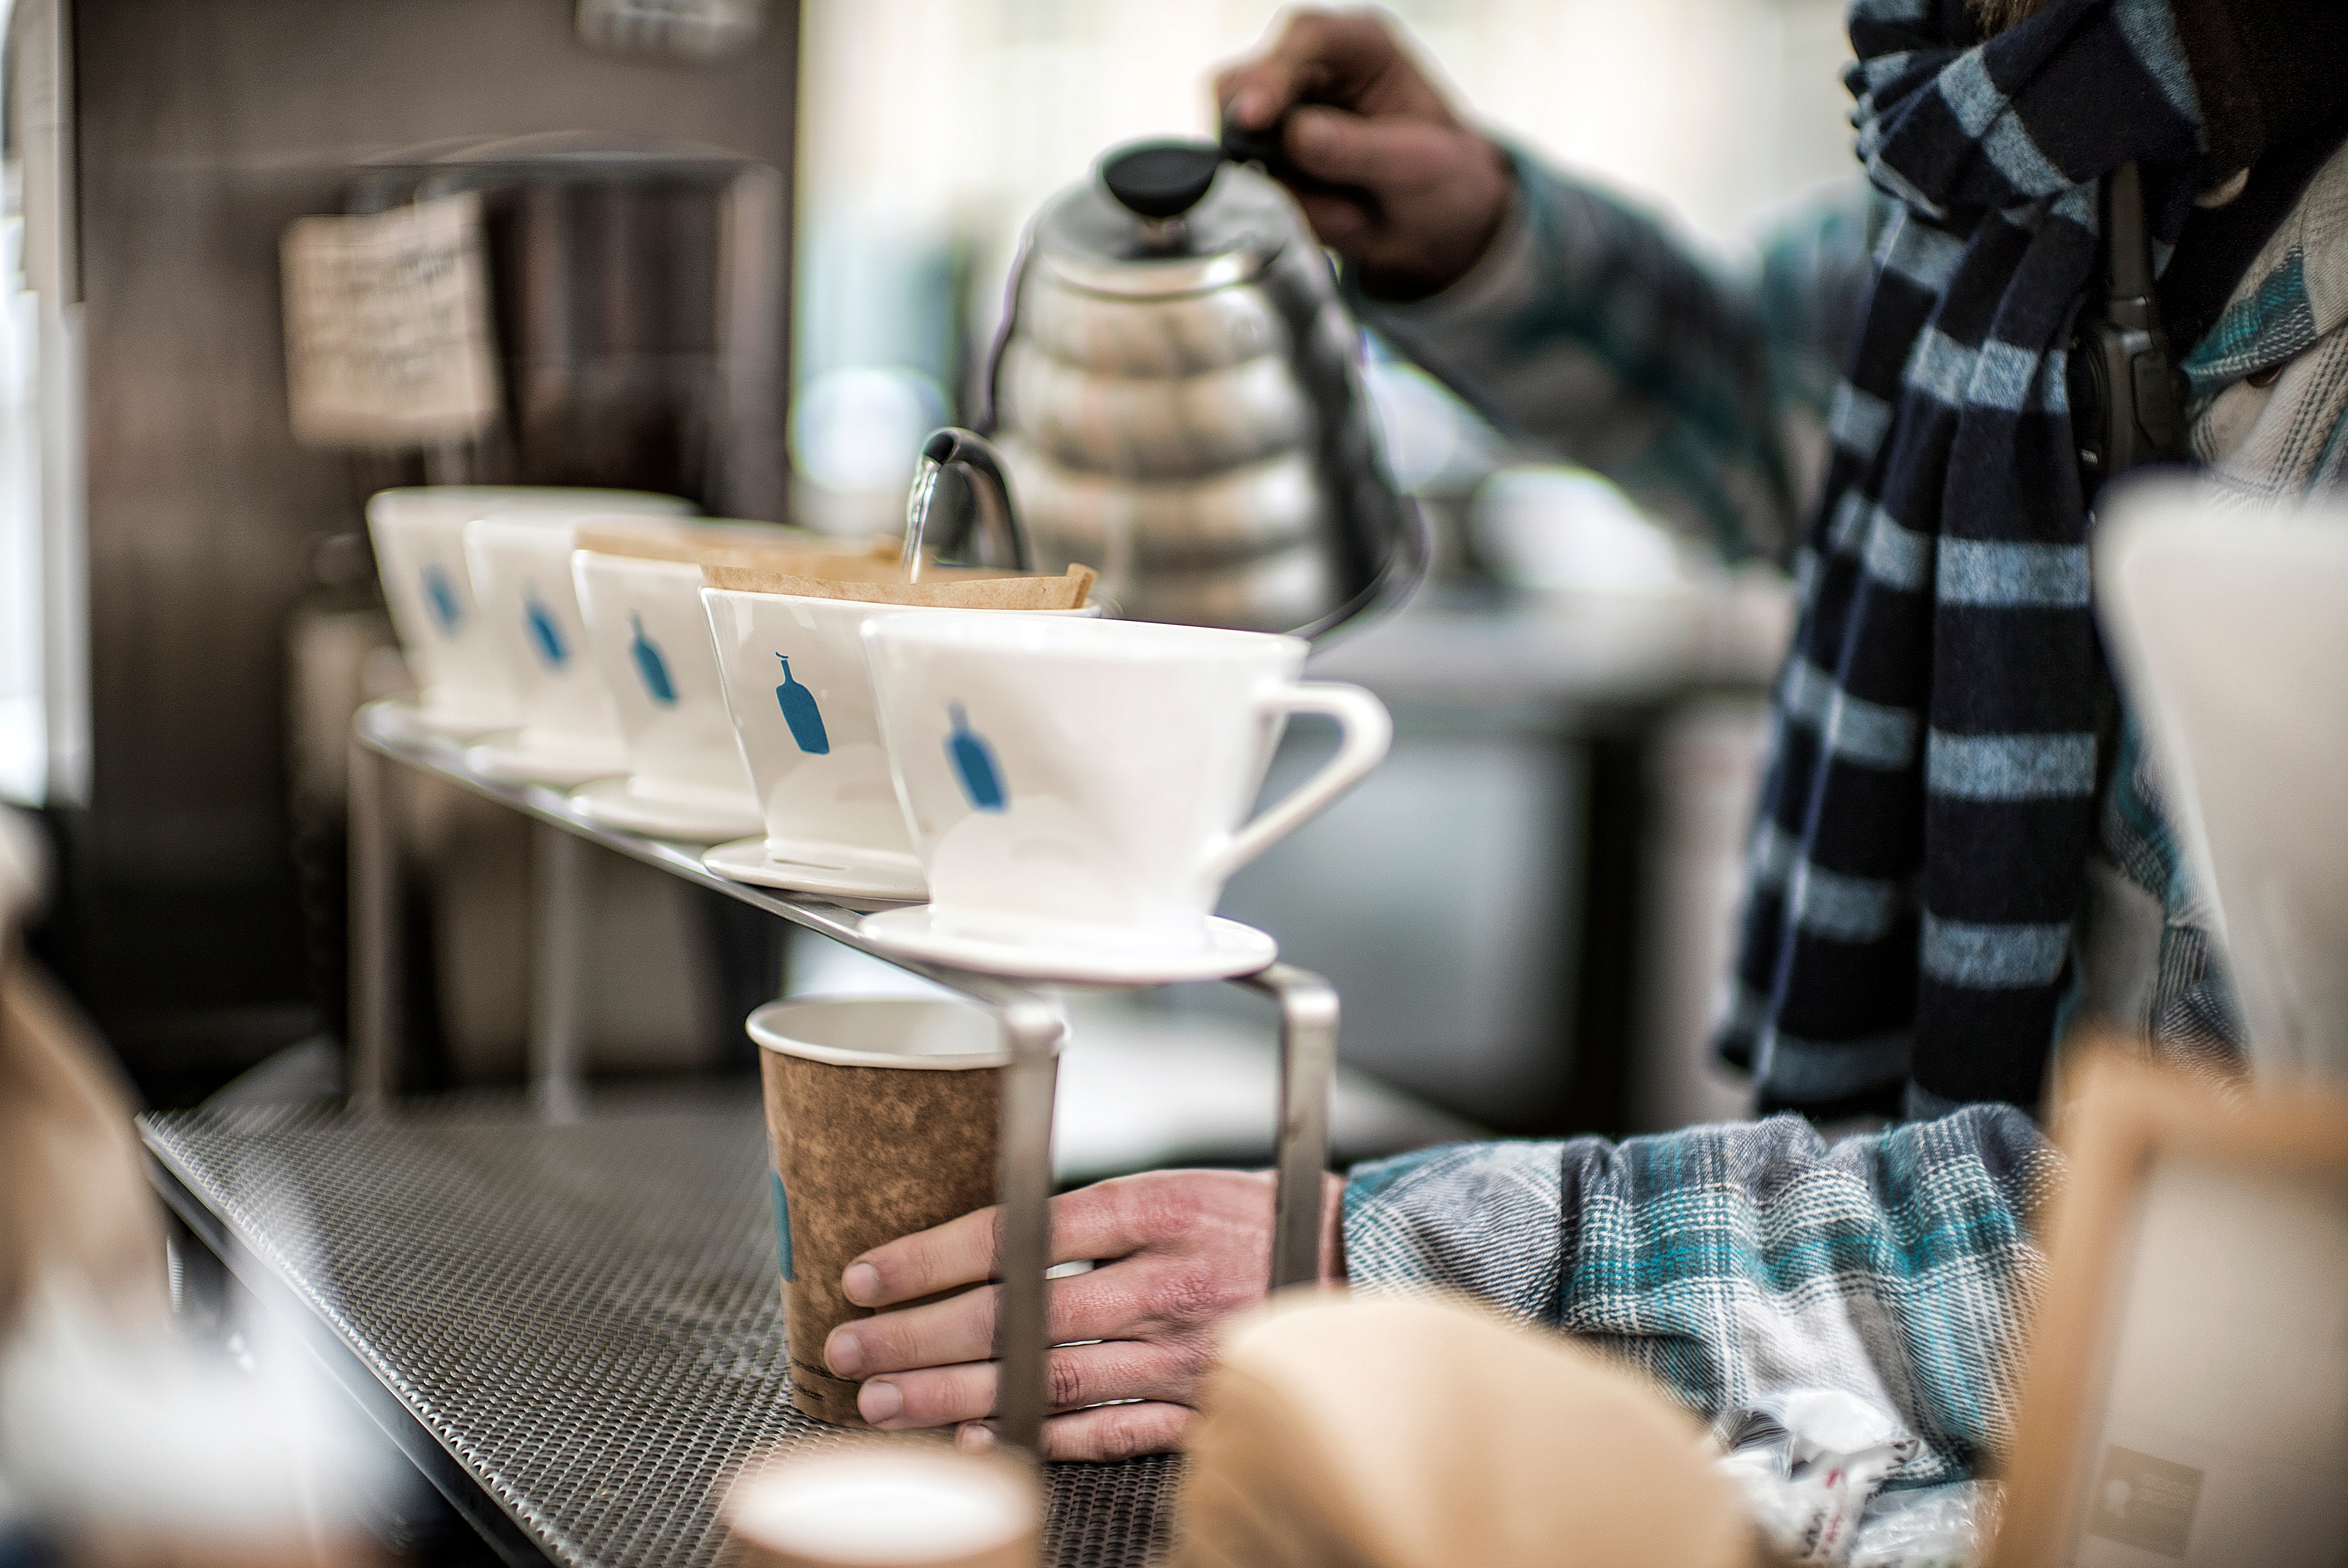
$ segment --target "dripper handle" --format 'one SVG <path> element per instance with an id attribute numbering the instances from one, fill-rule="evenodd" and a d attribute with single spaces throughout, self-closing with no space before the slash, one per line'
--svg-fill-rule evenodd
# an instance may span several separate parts
<path id="1" fill-rule="evenodd" d="M 982 549 L 990 538 L 1009 561 L 985 562 L 1025 572 L 1033 569 L 1033 554 L 1014 506 L 1000 453 L 986 439 L 968 429 L 948 426 L 933 432 L 923 444 L 922 456 L 927 462 L 960 470 L 970 483 L 978 510 Z"/>
<path id="2" fill-rule="evenodd" d="M 1393 734 L 1392 718 L 1381 700 L 1366 690 L 1344 683 L 1296 682 L 1275 685 L 1258 695 L 1257 709 L 1266 719 L 1311 712 L 1335 719 L 1340 727 L 1340 745 L 1328 761 L 1282 799 L 1238 829 L 1228 840 L 1209 855 L 1201 871 L 1217 884 L 1325 809 L 1375 768 L 1390 749 Z"/>

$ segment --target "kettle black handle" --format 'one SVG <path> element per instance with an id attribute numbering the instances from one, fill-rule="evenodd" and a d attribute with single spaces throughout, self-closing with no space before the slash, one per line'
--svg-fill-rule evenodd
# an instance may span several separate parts
<path id="1" fill-rule="evenodd" d="M 1220 144 L 1223 157 L 1233 162 L 1260 165 L 1266 174 L 1301 194 L 1337 195 L 1375 210 L 1375 198 L 1365 189 L 1322 179 L 1301 170 L 1285 153 L 1284 139 L 1289 121 L 1294 111 L 1293 105 L 1269 124 L 1253 130 L 1244 129 L 1225 118 L 1220 121 Z"/>

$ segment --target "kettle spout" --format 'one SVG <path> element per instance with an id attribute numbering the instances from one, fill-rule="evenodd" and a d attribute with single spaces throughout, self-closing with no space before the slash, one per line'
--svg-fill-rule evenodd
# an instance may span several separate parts
<path id="1" fill-rule="evenodd" d="M 924 547 L 929 544 L 928 521 L 939 478 L 948 466 L 962 472 L 974 497 L 979 539 L 976 546 L 982 563 L 1020 571 L 1032 569 L 1032 553 L 1014 505 L 999 452 L 983 437 L 959 426 L 938 429 L 925 441 L 909 499 L 902 561 L 909 581 L 918 581 Z M 961 540 L 935 541 L 945 548 L 957 548 Z"/>

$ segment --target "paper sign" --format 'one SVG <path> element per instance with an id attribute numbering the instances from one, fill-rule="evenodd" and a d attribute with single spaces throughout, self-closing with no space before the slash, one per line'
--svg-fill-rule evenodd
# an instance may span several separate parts
<path id="1" fill-rule="evenodd" d="M 478 195 L 465 193 L 425 200 L 369 216 L 304 216 L 288 226 L 282 247 L 290 419 L 297 440 L 318 445 L 387 447 L 430 445 L 476 435 L 495 418 L 499 401 L 498 372 L 491 339 Z"/>
<path id="2" fill-rule="evenodd" d="M 2090 1498 L 2090 1513 L 2085 1529 L 2091 1534 L 2180 1560 L 2186 1559 L 2195 1508 L 2203 1479 L 2203 1471 L 2112 1444 L 2107 1447 L 2102 1473 Z"/>

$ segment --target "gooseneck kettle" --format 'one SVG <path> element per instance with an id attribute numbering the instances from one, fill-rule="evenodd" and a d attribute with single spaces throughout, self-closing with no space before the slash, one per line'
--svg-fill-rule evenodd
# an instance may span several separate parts
<path id="1" fill-rule="evenodd" d="M 1375 608 L 1400 602 L 1423 577 L 1428 557 L 1422 518 L 1387 479 L 1359 365 L 1358 333 L 1338 297 L 1330 264 L 1285 190 L 1207 142 L 1153 142 L 1111 151 L 1090 179 L 1062 191 L 1034 220 L 1014 271 L 1004 323 L 989 365 L 986 431 L 1006 469 L 1038 567 L 1049 572 L 1078 560 L 1101 571 L 1104 589 L 1132 618 L 1323 635 Z"/>

